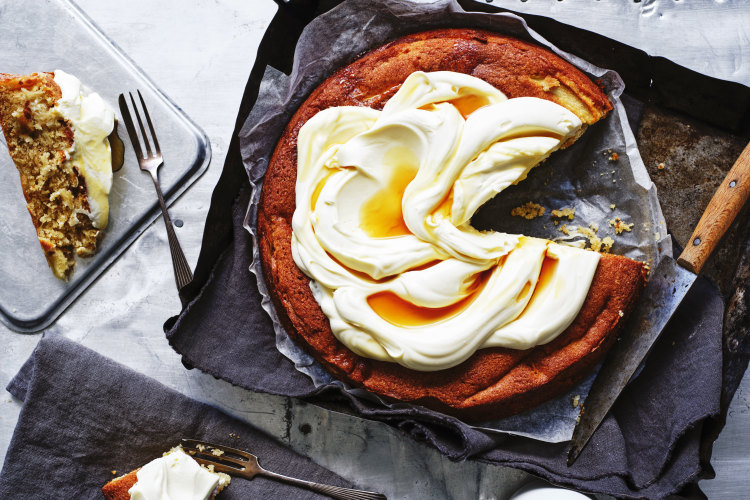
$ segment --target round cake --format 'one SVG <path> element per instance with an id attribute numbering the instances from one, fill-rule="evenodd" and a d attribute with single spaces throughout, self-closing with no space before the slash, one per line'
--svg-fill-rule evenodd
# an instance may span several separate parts
<path id="1" fill-rule="evenodd" d="M 567 391 L 600 362 L 617 335 L 645 282 L 645 265 L 627 258 L 569 247 L 541 239 L 471 228 L 470 218 L 481 205 L 508 186 L 522 181 L 529 171 L 558 149 L 569 146 L 612 108 L 604 92 L 582 72 L 545 49 L 504 35 L 469 29 L 443 29 L 405 36 L 369 53 L 333 74 L 313 92 L 290 120 L 268 165 L 258 209 L 258 240 L 265 279 L 279 319 L 286 332 L 338 379 L 388 398 L 415 403 L 471 421 L 489 420 L 521 412 Z"/>

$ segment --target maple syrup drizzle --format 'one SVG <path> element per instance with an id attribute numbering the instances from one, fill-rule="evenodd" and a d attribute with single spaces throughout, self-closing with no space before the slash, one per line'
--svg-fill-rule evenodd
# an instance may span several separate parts
<path id="1" fill-rule="evenodd" d="M 378 292 L 369 296 L 367 301 L 372 310 L 382 318 L 395 326 L 404 327 L 419 327 L 445 320 L 458 314 L 468 307 L 476 298 L 486 284 L 495 268 L 493 267 L 478 274 L 474 282 L 470 287 L 470 294 L 453 304 L 444 307 L 432 308 L 419 306 L 403 299 L 394 293 L 389 291 Z"/>
<path id="2" fill-rule="evenodd" d="M 318 183 L 315 187 L 311 197 L 311 210 L 314 211 L 320 194 L 322 190 L 326 183 L 329 179 L 336 171 L 331 171 L 324 176 Z"/>
<path id="3" fill-rule="evenodd" d="M 453 190 L 451 189 L 449 193 L 441 202 L 433 212 L 434 213 L 443 215 L 446 219 L 450 219 L 452 211 L 453 197 Z"/>
<path id="4" fill-rule="evenodd" d="M 108 138 L 110 144 L 112 172 L 116 172 L 120 170 L 124 163 L 124 143 L 119 137 L 117 132 L 119 121 L 115 118 L 113 129 Z"/>
<path id="5" fill-rule="evenodd" d="M 518 294 L 516 298 L 516 302 L 521 302 L 526 296 L 529 292 L 531 288 L 531 282 L 527 281 L 524 286 L 520 293 Z"/>
<path id="6" fill-rule="evenodd" d="M 487 97 L 470 94 L 448 101 L 457 109 L 464 119 L 465 119 L 473 112 L 482 107 L 489 105 L 489 100 Z"/>
<path id="7" fill-rule="evenodd" d="M 556 273 L 559 261 L 558 259 L 555 259 L 545 255 L 542 265 L 539 277 L 533 294 L 531 300 L 533 300 L 536 295 L 549 286 L 555 273 Z"/>
<path id="8" fill-rule="evenodd" d="M 537 283 L 527 304 L 523 311 L 518 315 L 517 319 L 521 318 L 542 292 L 545 289 L 549 286 L 556 271 L 558 266 L 559 260 L 545 255 L 541 268 L 539 277 Z"/>
<path id="9" fill-rule="evenodd" d="M 394 278 L 390 276 L 378 279 L 375 279 L 366 273 L 364 272 L 353 269 L 345 264 L 339 260 L 333 255 L 327 251 L 325 252 L 331 259 L 344 268 L 350 273 L 356 277 L 362 280 L 372 283 L 384 283 Z"/>
<path id="10" fill-rule="evenodd" d="M 560 141 L 563 137 L 563 136 L 550 131 L 533 130 L 531 131 L 520 132 L 502 137 L 500 141 L 507 141 L 515 139 L 531 137 L 543 137 L 550 138 Z"/>
<path id="11" fill-rule="evenodd" d="M 368 200 L 363 204 L 360 210 L 360 228 L 372 238 L 385 238 L 401 236 L 411 234 L 403 218 L 402 207 L 402 200 L 406 187 L 416 176 L 418 169 L 416 158 L 406 147 L 398 147 L 390 150 L 384 159 L 384 163 L 391 166 L 392 175 L 385 186 L 379 190 Z"/>

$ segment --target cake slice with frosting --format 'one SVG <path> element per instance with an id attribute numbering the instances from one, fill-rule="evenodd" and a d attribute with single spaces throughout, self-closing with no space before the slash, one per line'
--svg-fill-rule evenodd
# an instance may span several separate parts
<path id="1" fill-rule="evenodd" d="M 201 466 L 180 448 L 176 447 L 163 455 L 140 468 L 110 481 L 102 489 L 104 496 L 107 500 L 212 500 L 230 483 L 231 478 L 223 473 L 218 473 Z"/>
<path id="2" fill-rule="evenodd" d="M 10 155 L 18 170 L 25 199 L 41 245 L 53 274 L 60 279 L 69 279 L 75 265 L 75 256 L 90 256 L 96 253 L 102 230 L 107 226 L 109 209 L 108 196 L 112 182 L 112 159 L 108 137 L 114 128 L 114 111 L 98 94 L 85 92 L 80 81 L 70 74 L 59 70 L 49 73 L 35 73 L 25 76 L 0 73 L 0 120 Z"/>

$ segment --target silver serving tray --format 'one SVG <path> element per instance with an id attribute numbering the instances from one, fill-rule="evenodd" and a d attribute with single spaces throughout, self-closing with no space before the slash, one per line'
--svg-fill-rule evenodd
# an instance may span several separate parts
<path id="1" fill-rule="evenodd" d="M 120 116 L 116 96 L 125 91 L 139 89 L 148 105 L 158 136 L 165 162 L 158 174 L 168 203 L 185 191 L 208 167 L 211 151 L 207 136 L 70 0 L 48 0 L 31 2 L 5 2 L 0 9 L 0 72 L 24 74 L 60 69 L 79 77 L 86 87 L 99 93 Z M 24 332 L 38 331 L 51 324 L 160 214 L 155 191 L 149 175 L 140 171 L 127 135 L 121 124 L 119 134 L 125 144 L 125 161 L 122 169 L 115 173 L 110 198 L 109 221 L 97 255 L 79 260 L 69 282 L 57 280 L 48 267 L 26 208 L 17 172 L 4 141 L 0 141 L 0 273 L 0 320 L 13 330 Z"/>

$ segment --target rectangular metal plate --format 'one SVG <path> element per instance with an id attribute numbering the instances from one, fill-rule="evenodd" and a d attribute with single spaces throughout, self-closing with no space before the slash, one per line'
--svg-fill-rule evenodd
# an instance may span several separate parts
<path id="1" fill-rule="evenodd" d="M 86 87 L 100 94 L 118 114 L 117 97 L 122 91 L 140 89 L 148 105 L 166 162 L 158 171 L 167 202 L 175 199 L 208 168 L 211 154 L 209 141 L 205 134 L 136 67 L 73 3 L 67 0 L 52 0 L 42 2 L 7 2 L 0 9 L 0 72 L 24 74 L 60 69 L 79 77 Z M 98 254 L 90 258 L 78 260 L 74 274 L 68 283 L 56 279 L 48 267 L 26 208 L 17 172 L 4 143 L 0 144 L 0 198 L 3 202 L 0 212 L 0 272 L 4 283 L 0 288 L 0 319 L 12 329 L 19 331 L 38 331 L 47 326 L 113 262 L 160 213 L 154 187 L 148 174 L 140 171 L 124 127 L 119 126 L 119 135 L 125 143 L 125 162 L 123 168 L 115 173 L 110 198 L 110 217 Z"/>

